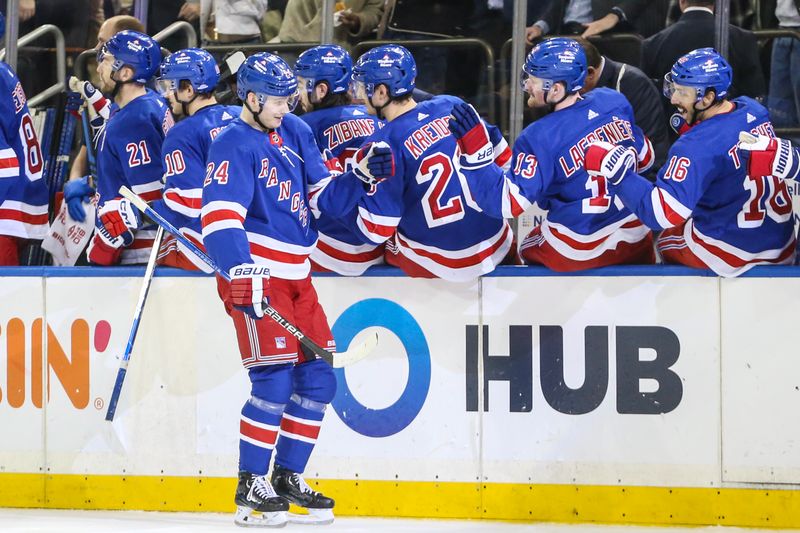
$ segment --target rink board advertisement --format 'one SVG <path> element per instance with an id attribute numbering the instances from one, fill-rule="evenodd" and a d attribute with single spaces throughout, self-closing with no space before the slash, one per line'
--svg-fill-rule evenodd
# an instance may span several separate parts
<path id="1" fill-rule="evenodd" d="M 795 363 L 791 339 L 792 303 L 800 300 L 800 283 L 793 278 L 724 280 L 703 276 L 599 277 L 518 276 L 512 273 L 463 284 L 389 276 L 316 279 L 315 284 L 341 350 L 376 330 L 380 339 L 377 352 L 357 365 L 337 370 L 338 390 L 305 476 L 336 493 L 338 513 L 516 519 L 799 525 L 800 506 L 793 490 L 770 490 L 776 511 L 762 501 L 764 483 L 798 483 L 800 429 L 780 414 L 797 402 L 799 381 L 786 369 Z M 103 420 L 141 284 L 141 277 L 58 277 L 0 278 L 0 294 L 4 295 L 0 329 L 0 505 L 35 505 L 20 494 L 42 492 L 32 500 L 40 505 L 115 508 L 230 510 L 237 464 L 239 411 L 249 395 L 249 382 L 239 362 L 234 333 L 210 277 L 158 276 L 153 282 L 114 423 Z M 753 323 L 775 324 L 774 333 L 753 334 Z M 686 508 L 662 513 L 673 493 Z M 192 505 L 174 503 L 177 491 L 187 491 Z M 53 491 L 80 495 L 59 500 Z M 750 515 L 740 510 L 749 503 L 756 508 Z"/>

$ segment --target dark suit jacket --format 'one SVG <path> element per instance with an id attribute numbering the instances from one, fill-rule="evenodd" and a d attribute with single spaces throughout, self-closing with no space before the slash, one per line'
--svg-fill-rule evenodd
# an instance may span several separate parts
<path id="1" fill-rule="evenodd" d="M 606 87 L 618 91 L 624 95 L 630 103 L 633 109 L 636 124 L 641 128 L 653 144 L 656 153 L 656 157 L 653 169 L 659 169 L 665 160 L 670 144 L 666 120 L 660 94 L 649 78 L 641 70 L 634 66 L 613 61 L 605 56 L 605 63 L 597 83 L 597 87 Z"/>
<path id="2" fill-rule="evenodd" d="M 677 59 L 694 49 L 714 46 L 715 30 L 715 16 L 707 11 L 690 11 L 682 15 L 678 22 L 644 41 L 642 51 L 642 70 L 651 78 L 660 83 L 666 73 L 670 71 Z M 733 70 L 732 96 L 745 95 L 753 97 L 763 96 L 766 92 L 766 85 L 760 63 L 756 39 L 752 32 L 730 25 L 728 60 Z"/>
<path id="3" fill-rule="evenodd" d="M 614 30 L 621 31 L 633 31 L 647 37 L 657 32 L 663 28 L 665 23 L 668 0 L 592 0 L 592 16 L 595 21 L 610 13 L 611 9 L 616 6 L 620 7 L 626 15 L 628 24 L 622 23 Z M 550 34 L 559 34 L 569 0 L 550 0 L 549 8 L 544 12 L 542 18 L 548 25 Z"/>

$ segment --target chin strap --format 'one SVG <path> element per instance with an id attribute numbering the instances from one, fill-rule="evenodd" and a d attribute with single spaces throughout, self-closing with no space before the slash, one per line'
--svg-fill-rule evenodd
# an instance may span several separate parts
<path id="1" fill-rule="evenodd" d="M 272 130 L 262 123 L 259 116 L 261 112 L 265 109 L 263 104 L 259 104 L 259 108 L 257 112 L 250 107 L 249 103 L 245 97 L 244 104 L 247 109 L 253 116 L 255 122 L 266 132 L 271 132 Z"/>

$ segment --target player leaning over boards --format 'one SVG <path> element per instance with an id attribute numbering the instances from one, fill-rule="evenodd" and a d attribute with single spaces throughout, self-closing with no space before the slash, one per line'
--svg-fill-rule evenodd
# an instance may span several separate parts
<path id="1" fill-rule="evenodd" d="M 0 62 L 0 90 L 2 94 L 0 101 L 0 266 L 19 266 L 19 249 L 27 239 L 42 239 L 47 231 L 48 188 L 42 178 L 43 162 L 42 153 L 28 108 L 26 97 L 21 84 L 13 70 L 4 62 Z M 0 12 L 0 40 L 4 34 L 5 26 L 4 16 Z"/>
<path id="2" fill-rule="evenodd" d="M 218 105 L 213 93 L 219 79 L 219 69 L 213 57 L 204 50 L 192 48 L 175 52 L 162 61 L 157 82 L 158 91 L 168 100 L 173 116 L 184 117 L 167 134 L 162 145 L 164 190 L 162 198 L 153 202 L 152 207 L 197 246 L 203 249 L 200 215 L 202 191 L 207 154 L 212 141 L 226 125 L 239 115 L 241 108 Z M 159 255 L 159 264 L 192 270 L 198 269 L 210 272 L 209 268 L 172 237 L 164 238 Z M 135 217 L 128 217 L 120 210 L 107 212 L 101 220 L 112 238 L 135 231 L 141 222 L 137 209 L 131 209 Z M 123 200 L 124 206 L 125 211 L 130 208 L 127 200 Z"/>
<path id="3" fill-rule="evenodd" d="M 296 61 L 294 71 L 300 86 L 300 104 L 305 112 L 300 116 L 311 128 L 315 135 L 318 146 L 323 151 L 327 150 L 338 159 L 344 170 L 351 170 L 355 162 L 355 154 L 367 138 L 385 124 L 376 117 L 368 114 L 364 106 L 354 104 L 348 90 L 352 71 L 352 60 L 348 52 L 338 45 L 319 45 L 303 52 Z M 311 256 L 314 271 L 333 271 L 343 275 L 357 276 L 363 274 L 370 266 L 383 263 L 384 248 L 382 244 L 366 243 L 356 232 L 342 224 L 337 218 L 321 212 L 317 220 L 319 240 Z"/>
<path id="4" fill-rule="evenodd" d="M 690 127 L 673 145 L 654 185 L 638 175 L 633 169 L 633 154 L 625 147 L 599 142 L 589 147 L 585 166 L 594 175 L 603 176 L 608 180 L 611 190 L 652 229 L 664 229 L 656 244 L 664 262 L 711 269 L 721 276 L 737 276 L 756 265 L 767 264 L 791 264 L 794 257 L 794 234 L 791 197 L 784 181 L 778 175 L 754 176 L 749 174 L 737 151 L 739 131 L 753 131 L 772 137 L 773 131 L 766 108 L 748 97 L 725 99 L 733 76 L 729 64 L 712 48 L 703 48 L 691 52 L 680 58 L 665 77 L 663 90 Z"/>
<path id="5" fill-rule="evenodd" d="M 572 271 L 617 264 L 654 263 L 652 233 L 608 191 L 605 177 L 588 175 L 583 168 L 584 152 L 590 142 L 603 139 L 620 143 L 632 151 L 634 164 L 645 170 L 652 164 L 654 154 L 651 143 L 634 123 L 632 107 L 621 93 L 605 88 L 597 88 L 580 97 L 587 70 L 586 56 L 581 45 L 572 39 L 556 38 L 539 44 L 530 52 L 523 67 L 522 84 L 528 94 L 528 106 L 547 109 L 551 112 L 527 127 L 514 144 L 511 171 L 501 172 L 489 164 L 465 171 L 473 197 L 486 213 L 499 217 L 517 217 L 534 202 L 548 211 L 545 220 L 526 237 L 519 251 L 528 264 L 542 264 L 556 271 Z M 455 107 L 450 126 L 465 154 L 478 153 L 488 144 L 475 112 L 469 105 Z"/>
<path id="6" fill-rule="evenodd" d="M 92 263 L 101 265 L 126 264 L 146 262 L 156 233 L 152 225 L 146 225 L 136 230 L 116 236 L 110 235 L 101 221 L 104 216 L 116 217 L 118 213 L 126 219 L 125 225 L 136 228 L 136 213 L 127 200 L 123 200 L 118 193 L 120 186 L 126 185 L 148 202 L 161 198 L 162 184 L 161 150 L 164 136 L 173 124 L 173 119 L 167 104 L 159 95 L 144 86 L 158 70 L 161 59 L 160 47 L 150 36 L 130 30 L 124 30 L 114 35 L 98 52 L 98 73 L 105 87 L 112 87 L 111 96 L 117 106 L 112 112 L 98 141 L 97 152 L 97 191 L 99 195 L 96 231 L 87 251 L 87 256 Z"/>
<path id="7" fill-rule="evenodd" d="M 335 395 L 336 381 L 329 364 L 303 349 L 277 322 L 263 317 L 265 300 L 316 343 L 334 352 L 335 342 L 311 281 L 309 257 L 318 237 L 310 211 L 330 212 L 334 217 L 351 211 L 368 187 L 391 175 L 393 167 L 391 150 L 375 143 L 356 156 L 359 162 L 353 170 L 332 179 L 309 127 L 290 112 L 297 102 L 297 80 L 288 65 L 279 57 L 263 52 L 249 57 L 239 69 L 237 80 L 238 95 L 244 103 L 240 117 L 229 124 L 212 143 L 208 156 L 201 211 L 204 245 L 215 262 L 230 273 L 230 284 L 218 277 L 219 293 L 235 326 L 240 353 L 251 382 L 251 396 L 242 409 L 240 423 L 239 483 L 235 498 L 238 509 L 235 523 L 242 525 L 280 526 L 286 523 L 287 500 L 309 509 L 311 521 L 330 523 L 334 500 L 312 490 L 301 476 L 318 437 L 325 409 Z M 271 480 L 267 477 L 274 448 L 276 453 Z"/>
<path id="8" fill-rule="evenodd" d="M 469 281 L 490 272 L 505 259 L 514 262 L 516 257 L 512 231 L 506 221 L 488 216 L 477 206 L 465 188 L 457 166 L 458 148 L 447 126 L 452 108 L 464 102 L 453 96 L 440 96 L 417 104 L 411 95 L 415 87 L 416 63 L 410 52 L 399 44 L 375 47 L 360 57 L 353 70 L 353 94 L 364 102 L 368 112 L 386 120 L 388 124 L 369 138 L 366 142 L 385 141 L 394 148 L 397 158 L 396 175 L 360 201 L 358 210 L 348 223 L 368 241 L 377 244 L 386 242 L 386 262 L 399 267 L 412 277 L 437 277 L 452 281 Z M 499 130 L 491 125 L 488 142 L 491 152 L 481 153 L 487 164 L 507 166 L 511 153 Z"/>

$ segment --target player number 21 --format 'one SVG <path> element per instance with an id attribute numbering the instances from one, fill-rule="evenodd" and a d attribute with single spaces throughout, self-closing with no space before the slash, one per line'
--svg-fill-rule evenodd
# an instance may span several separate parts
<path id="1" fill-rule="evenodd" d="M 142 140 L 137 143 L 128 143 L 126 146 L 126 151 L 129 155 L 129 167 L 131 168 L 151 163 L 151 158 L 147 148 L 146 140 Z"/>

